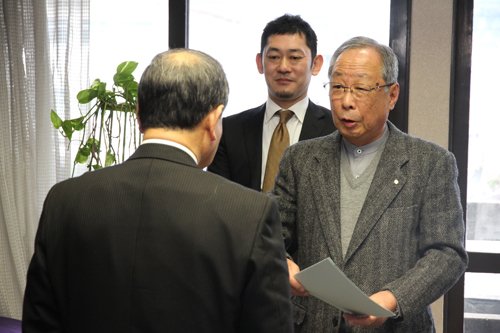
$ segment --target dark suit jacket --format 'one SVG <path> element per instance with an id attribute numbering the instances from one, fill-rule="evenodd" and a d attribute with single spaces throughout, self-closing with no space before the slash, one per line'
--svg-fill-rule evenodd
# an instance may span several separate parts
<path id="1" fill-rule="evenodd" d="M 200 169 L 186 153 L 176 148 L 159 144 L 144 144 L 125 163 L 86 174 L 54 185 L 46 198 L 35 243 L 35 252 L 28 271 L 23 313 L 23 332 L 285 332 L 293 330 L 287 265 L 276 203 L 270 198 Z"/>
<path id="2" fill-rule="evenodd" d="M 223 119 L 223 134 L 215 157 L 208 170 L 240 184 L 261 192 L 262 146 L 263 125 L 266 103 L 259 107 L 242 112 L 238 114 L 227 117 Z M 299 139 L 300 141 L 327 135 L 331 133 L 335 130 L 331 111 L 315 104 L 309 101 Z"/>
<path id="3" fill-rule="evenodd" d="M 326 137 L 311 140 L 291 146 L 285 151 L 276 180 L 275 187 L 270 193 L 278 202 L 287 249 L 298 252 L 297 263 L 302 270 L 326 258 L 330 257 L 356 285 L 368 295 L 384 290 L 389 290 L 396 296 L 402 315 L 400 319 L 389 319 L 380 327 L 369 328 L 347 325 L 346 332 L 435 332 L 429 305 L 454 285 L 467 266 L 467 255 L 464 248 L 464 224 L 457 180 L 458 172 L 453 154 L 436 144 L 404 134 L 388 122 L 390 133 L 353 233 L 345 258 L 342 254 L 340 216 L 340 168 L 341 136 L 338 131 Z M 296 332 L 337 332 L 342 315 L 339 310 L 313 297 L 293 297 Z"/>

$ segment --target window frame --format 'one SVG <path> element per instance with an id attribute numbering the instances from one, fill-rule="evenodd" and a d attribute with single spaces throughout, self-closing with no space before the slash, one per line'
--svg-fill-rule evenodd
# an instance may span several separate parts
<path id="1" fill-rule="evenodd" d="M 400 93 L 398 101 L 389 116 L 389 120 L 397 127 L 404 132 L 408 132 L 409 75 L 410 63 L 411 17 L 412 0 L 406 0 L 400 1 L 396 0 L 392 0 L 390 11 L 390 40 L 389 44 L 398 57 L 399 63 L 399 73 L 398 82 L 400 85 Z M 182 1 L 169 1 L 169 48 L 184 47 L 188 48 L 189 42 L 189 0 Z"/>
<path id="2" fill-rule="evenodd" d="M 465 220 L 467 215 L 467 179 L 468 157 L 468 136 L 463 133 L 469 133 L 469 128 L 471 73 L 471 65 L 474 0 L 454 0 L 453 45 L 453 50 L 451 71 L 450 106 L 449 149 L 455 155 L 459 172 L 458 183 L 461 190 L 461 199 Z M 448 293 L 445 302 L 444 332 L 462 332 L 464 328 L 464 276 L 463 276 Z M 500 253 L 488 253 L 468 252 L 469 258 L 469 264 L 466 272 L 477 273 L 500 273 Z"/>

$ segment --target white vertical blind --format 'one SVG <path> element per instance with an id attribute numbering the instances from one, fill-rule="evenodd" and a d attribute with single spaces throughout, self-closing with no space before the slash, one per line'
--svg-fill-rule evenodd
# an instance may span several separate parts
<path id="1" fill-rule="evenodd" d="M 70 175 L 71 163 L 66 150 L 66 143 L 52 126 L 50 120 L 50 110 L 54 109 L 57 113 L 68 115 L 75 106 L 72 102 L 77 92 L 88 84 L 88 40 L 89 0 L 58 1 L 54 0 L 3 0 L 0 4 L 0 46 L 2 51 L 0 55 L 0 316 L 21 319 L 22 301 L 26 279 L 26 273 L 32 254 L 35 234 L 44 199 L 51 186 Z"/>

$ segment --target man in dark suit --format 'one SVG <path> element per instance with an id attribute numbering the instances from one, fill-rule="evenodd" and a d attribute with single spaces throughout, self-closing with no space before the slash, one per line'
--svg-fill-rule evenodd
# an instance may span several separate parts
<path id="1" fill-rule="evenodd" d="M 323 57 L 317 54 L 317 37 L 310 25 L 298 16 L 292 16 L 287 14 L 272 21 L 267 24 L 261 37 L 261 49 L 256 58 L 257 67 L 260 74 L 264 74 L 268 90 L 268 101 L 260 106 L 223 119 L 223 135 L 216 155 L 208 170 L 247 187 L 260 191 L 266 192 L 272 187 L 278 166 L 279 158 L 275 159 L 274 165 L 268 165 L 268 153 L 273 133 L 279 122 L 280 116 L 278 111 L 291 110 L 294 114 L 286 124 L 289 135 L 289 144 L 329 134 L 335 129 L 330 111 L 311 102 L 306 95 L 312 75 L 318 75 L 323 63 Z M 271 167 L 267 174 L 269 185 L 263 186 L 267 167 Z"/>
<path id="2" fill-rule="evenodd" d="M 202 170 L 212 160 L 222 133 L 221 114 L 228 97 L 228 87 L 225 75 L 219 63 L 208 55 L 194 50 L 174 49 L 156 56 L 142 76 L 138 90 L 138 120 L 145 141 L 130 158 L 123 164 L 91 172 L 55 185 L 46 198 L 35 242 L 35 251 L 28 272 L 23 312 L 23 332 L 291 332 L 292 322 L 289 283 L 281 229 L 276 203 L 264 195 Z"/>
<path id="3" fill-rule="evenodd" d="M 403 133 L 388 121 L 389 112 L 393 109 L 399 94 L 397 57 L 389 47 L 365 37 L 356 37 L 342 44 L 333 55 L 329 70 L 329 93 L 335 124 L 338 130 L 329 136 L 302 142 L 288 148 L 284 154 L 274 188 L 269 194 L 277 200 L 283 225 L 286 246 L 289 253 L 298 252 L 297 260 L 288 259 L 294 306 L 295 332 L 401 332 L 435 332 L 430 305 L 452 287 L 467 267 L 467 256 L 464 246 L 464 224 L 457 180 L 458 172 L 454 155 L 438 145 Z M 307 294 L 302 285 L 295 279 L 294 274 L 328 257 L 362 290 L 377 303 L 395 313 L 394 317 L 357 316 L 345 313 Z"/>

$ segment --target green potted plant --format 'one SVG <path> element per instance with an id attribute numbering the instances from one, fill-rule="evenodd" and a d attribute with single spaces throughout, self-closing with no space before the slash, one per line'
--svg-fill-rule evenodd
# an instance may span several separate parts
<path id="1" fill-rule="evenodd" d="M 117 71 L 113 78 L 114 84 L 111 90 L 106 90 L 106 83 L 98 79 L 94 80 L 89 89 L 82 90 L 76 95 L 80 104 L 87 104 L 92 102 L 88 111 L 83 115 L 80 109 L 80 117 L 63 121 L 54 110 L 51 110 L 51 120 L 54 127 L 59 130 L 60 134 L 71 141 L 75 131 L 83 131 L 74 161 L 72 175 L 73 177 L 77 163 L 86 164 L 89 171 L 116 164 L 119 159 L 123 162 L 127 145 L 135 149 L 140 144 L 141 138 L 136 119 L 137 99 L 137 92 L 138 84 L 132 74 L 139 63 L 128 61 L 122 63 L 117 67 Z"/>

